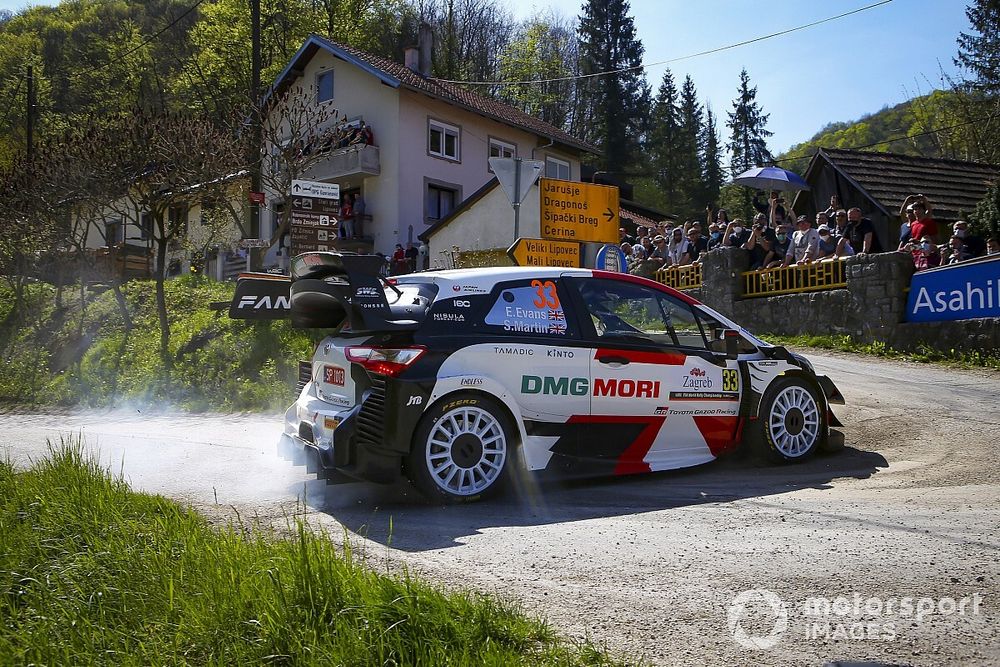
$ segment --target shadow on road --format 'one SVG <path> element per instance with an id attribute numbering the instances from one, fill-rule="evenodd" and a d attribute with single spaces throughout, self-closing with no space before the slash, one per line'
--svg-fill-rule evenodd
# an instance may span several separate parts
<path id="1" fill-rule="evenodd" d="M 393 486 L 358 483 L 328 485 L 324 480 L 311 480 L 306 487 L 306 502 L 312 509 L 330 515 L 351 531 L 378 543 L 413 552 L 459 546 L 463 538 L 493 527 L 526 526 L 569 522 L 774 495 L 804 489 L 828 489 L 837 478 L 866 479 L 889 464 L 881 454 L 847 447 L 835 454 L 819 456 L 803 464 L 759 466 L 746 456 L 733 456 L 694 468 L 643 475 L 562 482 L 538 482 L 528 479 L 519 480 L 505 494 L 477 503 L 447 506 L 431 504 L 404 480 Z M 290 492 L 302 493 L 301 486 Z"/>

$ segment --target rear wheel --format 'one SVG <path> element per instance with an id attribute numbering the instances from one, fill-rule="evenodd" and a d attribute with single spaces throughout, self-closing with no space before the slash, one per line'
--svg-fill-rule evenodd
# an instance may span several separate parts
<path id="1" fill-rule="evenodd" d="M 463 502 L 477 499 L 496 492 L 505 480 L 514 448 L 513 430 L 505 411 L 495 400 L 478 394 L 463 393 L 450 396 L 430 409 L 417 428 L 406 468 L 414 485 L 429 497 L 450 502 Z"/>
<path id="2" fill-rule="evenodd" d="M 804 460 L 811 456 L 821 447 L 824 433 L 824 426 L 822 420 L 821 403 L 814 388 L 798 378 L 783 378 L 775 382 L 761 402 L 759 420 L 763 432 L 761 440 L 768 458 L 780 462 L 790 462 Z"/>

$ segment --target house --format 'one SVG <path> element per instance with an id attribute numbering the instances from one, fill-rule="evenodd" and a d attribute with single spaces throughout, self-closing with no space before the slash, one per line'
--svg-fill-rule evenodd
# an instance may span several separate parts
<path id="1" fill-rule="evenodd" d="M 508 248 L 514 241 L 514 216 L 511 204 L 495 176 L 481 188 L 467 198 L 449 215 L 427 228 L 419 237 L 429 247 L 429 266 L 449 266 L 456 247 L 460 253 L 487 253 L 488 259 L 505 261 L 503 252 L 491 252 Z M 530 189 L 520 208 L 518 236 L 526 238 L 541 238 L 540 201 L 540 190 L 537 182 Z M 629 200 L 619 199 L 619 222 L 629 228 L 636 226 L 652 227 L 672 217 Z M 585 260 L 592 260 L 600 244 L 588 244 L 584 249 Z M 507 224 L 497 224 L 499 220 Z"/>
<path id="2" fill-rule="evenodd" d="M 364 122 L 375 133 L 372 144 L 330 150 L 328 158 L 311 168 L 308 179 L 339 184 L 341 196 L 362 194 L 369 218 L 363 226 L 363 244 L 352 249 L 390 254 L 396 244 L 418 243 L 418 238 L 476 194 L 493 178 L 488 162 L 490 156 L 544 159 L 548 177 L 579 180 L 581 156 L 595 149 L 555 127 L 506 105 L 454 84 L 430 78 L 430 31 L 423 31 L 420 48 L 407 50 L 405 65 L 314 35 L 308 38 L 273 84 L 272 94 L 285 94 L 293 86 L 310 95 L 317 105 L 331 105 L 350 122 Z M 262 236 L 274 236 L 279 230 L 287 193 L 268 192 L 269 212 L 262 212 Z M 264 264 L 281 265 L 282 244 L 276 244 L 266 255 Z"/>
<path id="3" fill-rule="evenodd" d="M 925 194 L 933 207 L 933 216 L 939 224 L 949 225 L 973 212 L 976 206 L 985 196 L 990 183 L 1000 177 L 1000 166 L 938 158 L 925 158 L 898 154 L 822 148 L 813 157 L 804 176 L 812 191 L 799 192 L 792 205 L 796 213 L 810 215 L 827 208 L 831 195 L 837 194 L 845 208 L 858 207 L 873 223 L 884 249 L 895 249 L 901 222 L 898 213 L 902 203 L 909 194 Z"/>

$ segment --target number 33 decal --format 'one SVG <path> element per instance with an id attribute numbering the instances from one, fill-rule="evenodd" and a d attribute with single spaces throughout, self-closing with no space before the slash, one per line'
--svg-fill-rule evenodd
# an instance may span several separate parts
<path id="1" fill-rule="evenodd" d="M 553 281 L 547 281 L 533 280 L 530 286 L 536 290 L 537 298 L 532 301 L 533 305 L 538 308 L 559 308 L 560 304 L 555 285 Z"/>
<path id="2" fill-rule="evenodd" d="M 739 386 L 738 371 L 735 369 L 725 369 L 723 372 L 723 391 L 730 392 L 735 392 L 739 391 Z"/>

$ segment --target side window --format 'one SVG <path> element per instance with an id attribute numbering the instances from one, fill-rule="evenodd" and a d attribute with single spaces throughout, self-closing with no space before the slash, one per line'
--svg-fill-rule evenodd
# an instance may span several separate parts
<path id="1" fill-rule="evenodd" d="M 550 178 L 566 180 L 570 180 L 571 176 L 570 171 L 570 162 L 550 156 L 547 156 L 545 162 L 545 177 Z"/>
<path id="2" fill-rule="evenodd" d="M 713 351 L 719 353 L 726 353 L 726 345 L 723 332 L 730 327 L 725 325 L 709 314 L 698 310 L 697 316 L 709 341 L 708 347 Z M 738 352 L 741 354 L 751 354 L 757 351 L 757 348 L 742 335 L 738 337 Z"/>
<path id="3" fill-rule="evenodd" d="M 316 74 L 317 102 L 321 103 L 334 100 L 334 70 L 327 70 Z"/>
<path id="4" fill-rule="evenodd" d="M 690 306 L 661 292 L 638 284 L 602 279 L 581 279 L 575 281 L 597 337 L 606 340 L 615 339 L 705 349 L 706 341 L 694 312 Z"/>
<path id="5" fill-rule="evenodd" d="M 573 325 L 567 317 L 566 307 L 560 294 L 559 280 L 544 279 L 518 281 L 502 284 L 491 295 L 491 304 L 483 320 L 483 329 L 490 332 L 515 335 L 522 334 L 527 337 L 548 336 L 558 339 L 575 338 L 577 334 Z"/>

